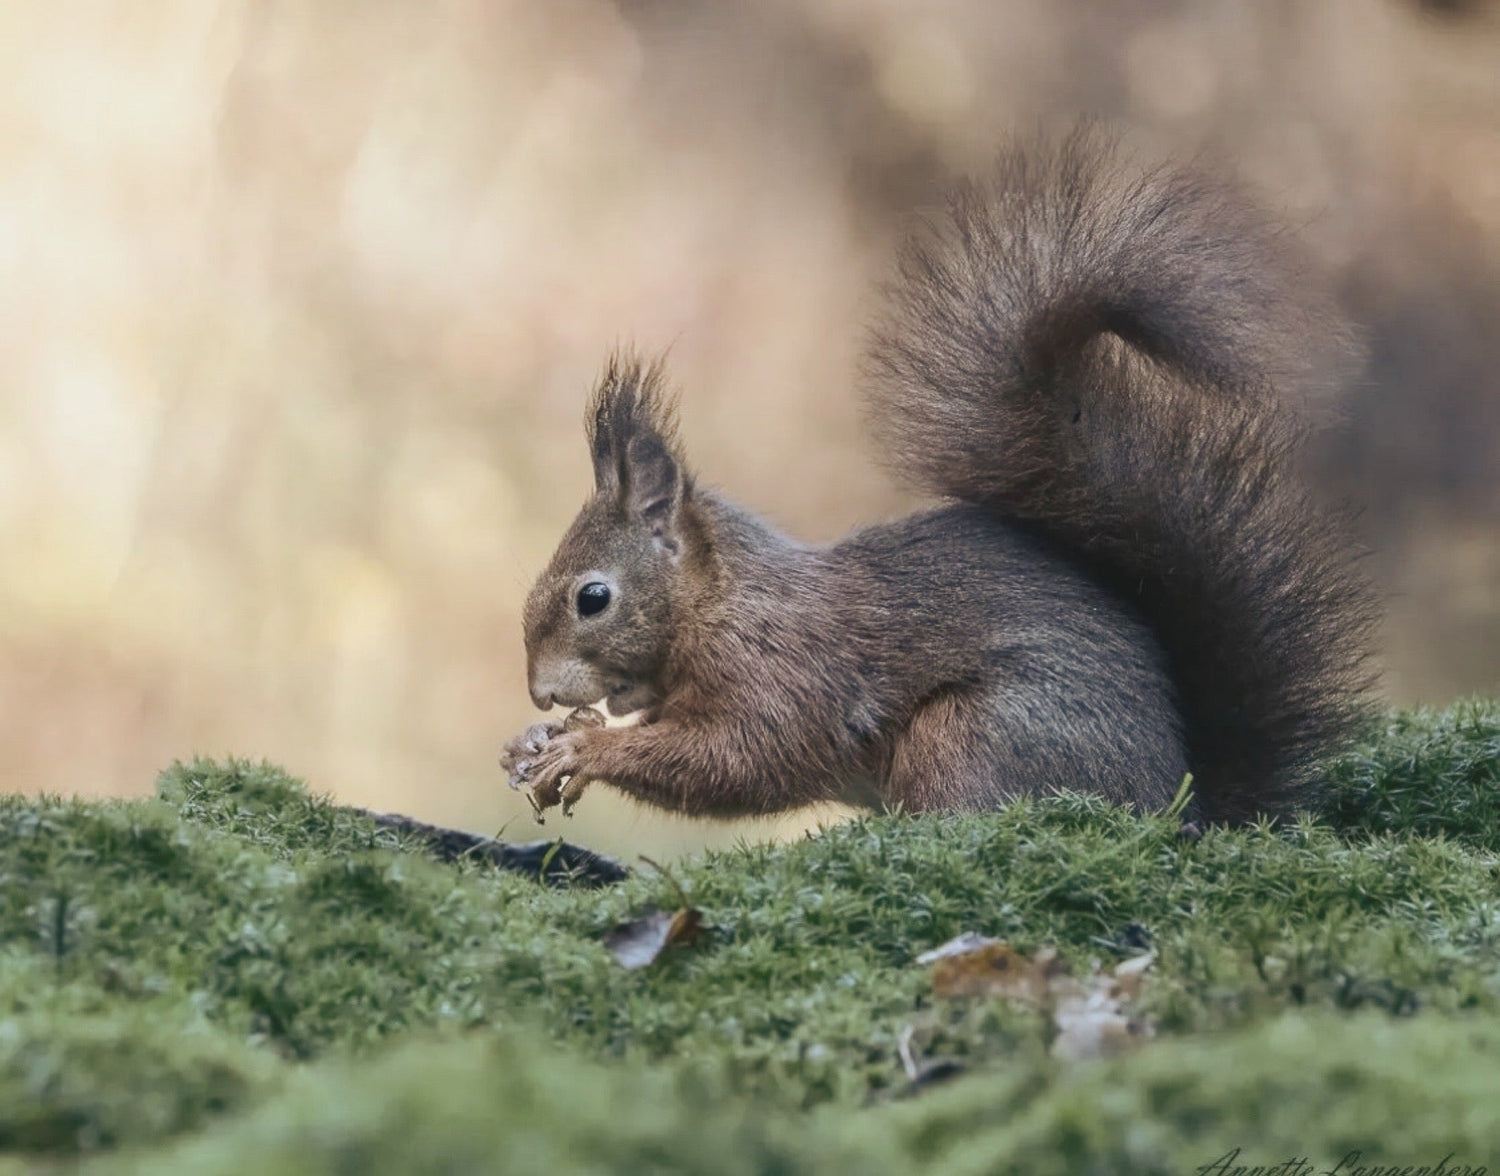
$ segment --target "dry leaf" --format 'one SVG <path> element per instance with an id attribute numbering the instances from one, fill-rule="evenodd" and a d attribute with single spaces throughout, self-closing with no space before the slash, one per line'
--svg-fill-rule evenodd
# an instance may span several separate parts
<path id="1" fill-rule="evenodd" d="M 1144 976 L 1154 961 L 1155 952 L 1142 955 L 1118 964 L 1113 970 L 1115 987 L 1120 999 L 1132 1000 L 1138 997 Z"/>
<path id="2" fill-rule="evenodd" d="M 1057 1031 L 1051 1049 L 1052 1056 L 1067 1060 L 1105 1056 L 1117 1052 L 1132 1039 L 1132 1022 L 1117 1004 L 1097 991 L 1062 999 L 1053 1011 L 1052 1018 Z"/>
<path id="3" fill-rule="evenodd" d="M 1143 979 L 1155 958 L 1153 952 L 1126 960 L 1109 972 L 1096 971 L 1084 981 L 1073 977 L 1053 947 L 1042 948 L 1028 958 L 1005 943 L 968 932 L 919 957 L 918 962 L 933 962 L 932 989 L 940 997 L 975 996 L 1020 1000 L 1047 1011 L 1056 1032 L 1051 1048 L 1055 1057 L 1071 1059 L 1112 1054 L 1151 1036 L 1150 1025 L 1131 1016 L 1126 1006 L 1139 997 Z M 903 1051 L 903 1061 L 910 1077 L 914 1064 Z"/>
<path id="4" fill-rule="evenodd" d="M 698 909 L 686 906 L 674 912 L 655 909 L 632 921 L 615 927 L 604 938 L 604 944 L 620 965 L 627 969 L 638 969 L 651 964 L 666 947 L 675 944 L 690 944 L 696 941 L 702 929 L 702 915 Z"/>
<path id="5" fill-rule="evenodd" d="M 1095 973 L 1080 991 L 1058 995 L 1051 1018 L 1057 1031 L 1050 1050 L 1054 1056 L 1065 1059 L 1091 1058 L 1115 1054 L 1152 1036 L 1151 1025 L 1130 1015 L 1125 1005 L 1139 996 L 1142 980 L 1154 960 L 1154 952 L 1122 962 L 1109 973 Z"/>
<path id="6" fill-rule="evenodd" d="M 1066 965 L 1052 948 L 1044 948 L 1028 959 L 1004 942 L 990 941 L 972 950 L 940 957 L 933 970 L 932 986 L 935 994 L 942 997 L 965 996 L 992 996 L 1023 1000 L 1040 1005 L 1045 1004 L 1052 987 L 1068 974 Z"/>
<path id="7" fill-rule="evenodd" d="M 923 953 L 916 958 L 916 963 L 923 965 L 932 964 L 943 958 L 969 953 L 1001 941 L 970 931 L 966 931 L 935 948 Z"/>

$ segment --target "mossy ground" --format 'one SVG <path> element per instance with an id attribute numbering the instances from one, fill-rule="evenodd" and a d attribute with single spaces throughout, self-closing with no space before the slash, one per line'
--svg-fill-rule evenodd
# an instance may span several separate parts
<path id="1" fill-rule="evenodd" d="M 1068 796 L 979 818 L 866 818 L 789 847 L 745 847 L 638 874 L 609 890 L 555 889 L 475 864 L 444 865 L 266 766 L 197 762 L 164 772 L 158 800 L 107 803 L 5 798 L 0 817 L 0 1171 L 56 1166 L 143 1172 L 1006 1172 L 1191 1172 L 1239 1149 L 1243 1166 L 1307 1156 L 1327 1169 L 1355 1150 L 1363 1163 L 1500 1165 L 1500 706 L 1470 703 L 1442 713 L 1400 714 L 1372 744 L 1332 767 L 1328 811 L 1289 829 L 1210 830 L 1199 840 L 1180 839 L 1175 822 Z M 1146 936 L 1159 955 L 1144 1001 L 1159 1037 L 1121 1060 L 1063 1065 L 1049 1059 L 1044 1018 L 998 1001 L 936 1001 L 915 955 L 966 929 L 1059 950 L 1080 969 L 1134 955 Z M 676 906 L 679 885 L 706 915 L 708 935 L 635 973 L 618 968 L 599 943 L 606 929 L 648 905 Z M 962 1061 L 961 1076 L 907 1098 L 896 1045 L 908 1026 L 929 1056 Z"/>

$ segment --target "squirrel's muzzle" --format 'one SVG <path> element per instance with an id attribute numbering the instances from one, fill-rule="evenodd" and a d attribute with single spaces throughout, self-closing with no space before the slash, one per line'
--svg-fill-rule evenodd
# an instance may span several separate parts
<path id="1" fill-rule="evenodd" d="M 602 674 L 592 666 L 578 658 L 549 656 L 534 658 L 529 667 L 529 690 L 532 701 L 540 709 L 549 709 L 556 704 L 572 708 L 589 705 L 604 697 L 608 690 Z"/>

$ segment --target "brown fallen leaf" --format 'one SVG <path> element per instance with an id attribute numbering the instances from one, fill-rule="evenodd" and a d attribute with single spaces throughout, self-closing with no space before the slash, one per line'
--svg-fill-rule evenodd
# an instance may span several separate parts
<path id="1" fill-rule="evenodd" d="M 1021 1001 L 1043 1009 L 1055 1029 L 1051 1052 L 1059 1058 L 1074 1059 L 1112 1054 L 1152 1036 L 1149 1023 L 1132 1016 L 1127 1006 L 1139 997 L 1143 979 L 1155 958 L 1152 952 L 1124 961 L 1108 972 L 1096 969 L 1087 979 L 1075 978 L 1053 948 L 1043 947 L 1028 957 L 1001 941 L 967 933 L 917 958 L 922 962 L 933 961 L 932 990 L 939 997 L 996 997 Z"/>
<path id="2" fill-rule="evenodd" d="M 696 908 L 685 906 L 674 912 L 653 909 L 633 920 L 613 928 L 604 938 L 604 944 L 621 966 L 631 970 L 644 967 L 654 962 L 666 947 L 676 944 L 693 944 L 702 932 L 702 913 Z"/>
<path id="3" fill-rule="evenodd" d="M 1026 957 L 1004 942 L 989 941 L 976 948 L 939 957 L 933 969 L 932 986 L 934 994 L 943 997 L 967 996 L 1000 997 L 1023 1000 L 1038 1005 L 1044 1005 L 1054 985 L 1068 974 L 1067 966 L 1052 948 L 1041 948 L 1033 957 Z"/>

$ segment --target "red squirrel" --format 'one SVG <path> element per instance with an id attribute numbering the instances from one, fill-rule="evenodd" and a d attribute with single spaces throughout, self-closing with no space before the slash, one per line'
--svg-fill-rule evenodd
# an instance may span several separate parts
<path id="1" fill-rule="evenodd" d="M 1228 185 L 1187 167 L 1131 168 L 1111 142 L 1087 129 L 1058 142 L 1007 147 L 986 180 L 966 185 L 906 244 L 863 363 L 868 412 L 896 472 L 944 504 L 818 547 L 791 540 L 696 479 L 684 456 L 662 366 L 621 354 L 609 361 L 586 412 L 595 489 L 534 586 L 523 613 L 530 693 L 537 706 L 585 707 L 603 698 L 612 714 L 642 713 L 636 726 L 606 727 L 588 717 L 536 724 L 508 744 L 501 762 L 541 809 L 572 802 L 596 780 L 663 809 L 715 818 L 769 813 L 826 800 L 916 812 L 992 809 L 1015 797 L 1072 789 L 1159 810 L 1192 773 L 1191 816 L 1230 823 L 1286 814 L 1313 797 L 1319 761 L 1345 744 L 1373 714 L 1372 595 L 1337 519 L 1310 497 L 1295 472 L 1306 428 L 1297 404 L 1346 335 L 1330 305 L 1300 274 L 1285 236 Z"/>

